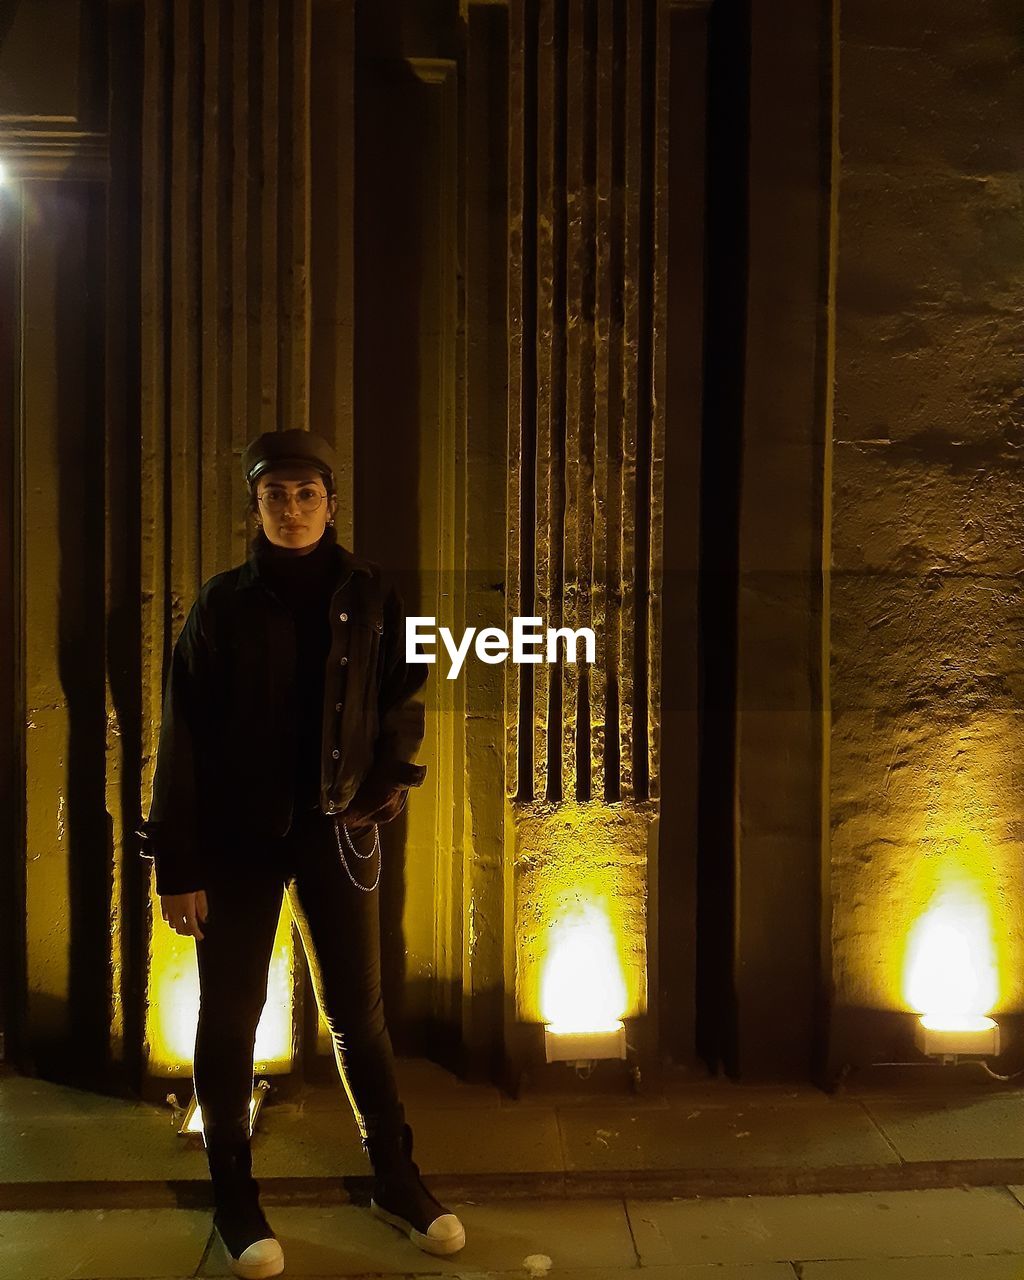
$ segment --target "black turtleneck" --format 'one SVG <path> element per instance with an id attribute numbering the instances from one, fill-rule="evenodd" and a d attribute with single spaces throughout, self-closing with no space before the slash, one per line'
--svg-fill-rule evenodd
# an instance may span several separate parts
<path id="1" fill-rule="evenodd" d="M 295 806 L 296 813 L 319 805 L 325 667 L 331 643 L 329 601 L 338 576 L 337 543 L 334 527 L 328 526 L 312 552 L 300 553 L 271 543 L 261 528 L 252 546 L 260 574 L 293 615 L 296 631 L 295 711 L 296 715 Z"/>

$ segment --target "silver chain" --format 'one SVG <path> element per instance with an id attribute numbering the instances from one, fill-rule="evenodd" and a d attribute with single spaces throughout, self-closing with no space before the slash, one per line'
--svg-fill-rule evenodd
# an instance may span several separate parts
<path id="1" fill-rule="evenodd" d="M 363 892 L 369 893 L 376 889 L 379 883 L 382 866 L 382 859 L 378 858 L 378 865 L 377 874 L 373 885 L 367 886 L 359 882 L 354 876 L 350 868 L 342 845 L 337 815 L 333 820 L 338 850 L 341 863 L 352 884 L 358 889 Z M 355 848 L 348 830 L 347 824 L 342 823 L 345 833 L 345 840 L 352 854 L 358 859 L 367 860 L 373 857 L 374 853 L 380 854 L 379 831 L 378 824 L 374 822 L 374 843 L 369 853 L 362 854 Z"/>

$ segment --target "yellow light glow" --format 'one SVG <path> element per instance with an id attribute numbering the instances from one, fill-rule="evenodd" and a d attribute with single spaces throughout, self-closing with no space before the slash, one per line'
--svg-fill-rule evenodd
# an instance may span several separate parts
<path id="1" fill-rule="evenodd" d="M 154 909 L 155 926 L 151 946 L 147 1027 L 150 1072 L 166 1075 L 191 1075 L 199 1005 L 199 985 L 194 940 L 177 934 L 160 921 L 158 899 Z M 290 1070 L 292 1055 L 292 999 L 293 961 L 290 913 L 283 911 L 278 924 L 268 978 L 268 995 L 257 1030 L 254 1070 L 267 1073 L 280 1073 Z"/>
<path id="2" fill-rule="evenodd" d="M 185 1132 L 189 1134 L 203 1134 L 203 1123 L 202 1108 L 197 1104 L 192 1110 Z M 250 1100 L 249 1117 L 249 1126 L 251 1134 L 258 1105 L 257 1095 L 255 1090 Z"/>
<path id="3" fill-rule="evenodd" d="M 967 880 L 941 889 L 912 930 L 908 944 L 906 971 L 906 998 L 911 1007 L 924 1016 L 924 1025 L 936 1030 L 982 1030 L 992 1024 L 985 1016 L 998 999 L 998 981 L 991 915 L 983 896 Z"/>
<path id="4" fill-rule="evenodd" d="M 941 1017 L 924 1014 L 920 1018 L 921 1024 L 929 1029 L 939 1031 L 956 1031 L 979 1032 L 987 1031 L 996 1025 L 994 1020 L 985 1016 L 972 1017 L 967 1015 L 953 1025 Z"/>
<path id="5" fill-rule="evenodd" d="M 613 1031 L 619 1026 L 627 1004 L 626 987 L 615 939 L 607 913 L 594 903 L 578 903 L 551 924 L 551 942 L 544 963 L 541 985 L 541 1011 L 543 1019 L 555 1033 Z"/>

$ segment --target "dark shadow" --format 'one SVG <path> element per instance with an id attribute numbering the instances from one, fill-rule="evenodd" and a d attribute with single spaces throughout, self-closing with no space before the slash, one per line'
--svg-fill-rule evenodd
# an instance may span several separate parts
<path id="1" fill-rule="evenodd" d="M 54 238 L 57 325 L 55 382 L 56 472 L 31 498 L 51 504 L 59 540 L 56 588 L 59 690 L 53 691 L 66 707 L 67 737 L 64 759 L 47 762 L 56 793 L 41 802 L 52 809 L 58 844 L 67 859 L 70 920 L 47 922 L 56 930 L 68 929 L 68 1042 L 39 1045 L 36 1061 L 42 1074 L 97 1089 L 105 1086 L 111 989 L 110 936 L 112 871 L 112 838 L 106 806 L 105 607 L 105 352 L 104 347 L 106 186 L 66 181 L 50 196 L 50 231 Z"/>
<path id="2" fill-rule="evenodd" d="M 420 466 L 420 287 L 429 266 L 422 211 L 434 180 L 429 168 L 427 87 L 400 62 L 370 60 L 357 66 L 355 221 L 355 482 L 354 503 L 355 549 L 380 564 L 401 592 L 407 613 L 421 612 L 418 486 Z M 409 1021 L 402 921 L 405 903 L 405 814 L 380 829 L 384 868 L 381 885 L 382 977 L 391 1033 L 399 1053 L 416 1052 L 422 1038 Z"/>
<path id="3" fill-rule="evenodd" d="M 701 750 L 697 911 L 697 1050 L 712 1072 L 733 1070 L 736 1062 L 736 1001 L 734 984 L 735 790 L 737 607 L 739 553 L 740 471 L 746 333 L 750 39 L 750 0 L 722 0 L 709 10 L 707 169 L 707 234 L 704 387 L 701 482 L 700 579 Z"/>
<path id="4" fill-rule="evenodd" d="M 149 950 L 149 896 L 150 864 L 138 858 L 133 833 L 141 823 L 142 716 L 141 617 L 141 425 L 137 408 L 141 402 L 140 334 L 141 330 L 141 137 L 142 93 L 137 59 L 144 35 L 141 12 L 131 6 L 113 6 L 110 16 L 110 175 L 108 217 L 109 241 L 120 248 L 107 261 L 108 400 L 107 411 L 110 462 L 106 503 L 109 528 L 109 586 L 106 657 L 110 697 L 119 735 L 116 750 L 120 773 L 119 806 L 122 824 L 121 883 L 116 908 L 120 929 L 115 941 L 121 961 L 120 990 L 123 1006 L 123 1060 L 111 1074 L 128 1091 L 140 1093 L 143 1085 L 145 1000 Z"/>
<path id="5" fill-rule="evenodd" d="M 0 735 L 0 808 L 4 856 L 0 861 L 0 1027 L 4 1035 L 5 1060 L 23 1067 L 26 978 L 25 897 L 25 726 L 23 644 L 23 586 L 21 570 L 21 484 L 22 468 L 18 349 L 20 217 L 16 195 L 12 191 L 0 193 L 0 224 L 6 233 L 0 236 L 0 523 L 0 672 L 0 718 L 11 730 Z"/>
<path id="6" fill-rule="evenodd" d="M 671 60 L 672 86 L 669 103 L 667 341 L 671 357 L 666 363 L 664 483 L 665 491 L 663 556 L 660 822 L 657 862 L 658 908 L 657 1000 L 660 1049 L 677 1064 L 693 1064 L 696 1011 L 696 907 L 699 789 L 699 639 L 698 576 L 701 502 L 700 479 L 704 299 L 701 286 L 707 231 L 703 174 L 706 167 L 706 13 L 697 8 L 674 9 L 669 26 L 669 48 L 661 54 Z"/>

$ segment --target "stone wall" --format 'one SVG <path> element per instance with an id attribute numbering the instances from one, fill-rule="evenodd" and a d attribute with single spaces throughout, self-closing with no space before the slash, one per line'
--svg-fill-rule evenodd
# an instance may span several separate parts
<path id="1" fill-rule="evenodd" d="M 831 569 L 828 806 L 831 965 L 837 1008 L 835 1058 L 839 1061 L 898 1047 L 905 1021 L 867 1045 L 853 1045 L 854 1010 L 904 1010 L 908 936 L 937 891 L 955 884 L 987 905 L 1001 982 L 996 1012 L 1018 1010 L 1022 999 L 1020 886 L 1024 863 L 1020 703 L 1024 692 L 1021 497 L 1024 228 L 1024 72 L 1019 7 L 1009 3 L 891 5 L 855 0 L 839 7 L 834 312 L 834 405 L 826 529 Z"/>

